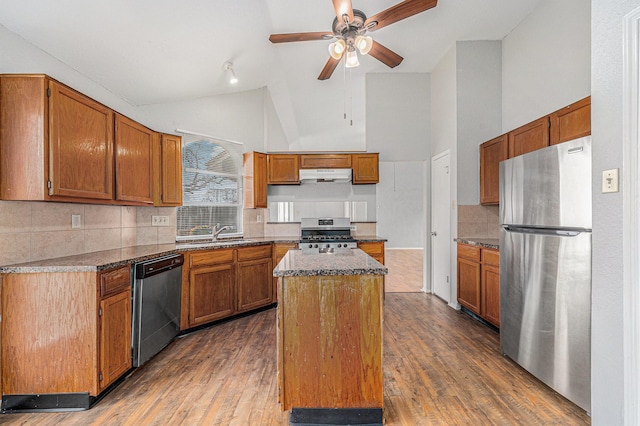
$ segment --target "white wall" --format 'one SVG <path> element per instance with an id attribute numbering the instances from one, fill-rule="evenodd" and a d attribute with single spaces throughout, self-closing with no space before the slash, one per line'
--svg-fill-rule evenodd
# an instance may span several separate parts
<path id="1" fill-rule="evenodd" d="M 503 107 L 502 134 L 589 95 L 590 91 L 590 46 L 591 28 L 590 0 L 545 0 L 503 40 Z"/>
<path id="2" fill-rule="evenodd" d="M 456 47 L 454 44 L 434 69 L 431 78 L 431 116 L 432 120 L 431 127 L 431 156 L 437 155 L 448 149 L 452 149 L 453 156 L 451 158 L 452 164 L 455 164 L 455 148 L 457 136 L 457 107 L 456 103 L 457 99 L 456 92 Z"/>
<path id="3" fill-rule="evenodd" d="M 624 229 L 622 220 L 623 208 L 622 193 L 601 194 L 601 170 L 621 167 L 621 176 L 626 175 L 623 167 L 622 100 L 622 32 L 624 15 L 640 6 L 640 0 L 592 0 L 592 76 L 591 89 L 592 95 L 593 191 L 592 317 L 592 420 L 594 425 L 623 425 L 624 379 L 632 373 L 624 370 L 623 303 L 625 295 L 623 281 L 623 245 L 622 236 L 630 231 Z M 637 286 L 638 282 L 626 284 Z"/>
<path id="4" fill-rule="evenodd" d="M 457 205 L 479 205 L 479 145 L 501 133 L 502 98 L 501 84 L 502 52 L 501 41 L 458 41 L 456 45 L 456 70 L 457 154 L 458 169 L 457 178 Z"/>

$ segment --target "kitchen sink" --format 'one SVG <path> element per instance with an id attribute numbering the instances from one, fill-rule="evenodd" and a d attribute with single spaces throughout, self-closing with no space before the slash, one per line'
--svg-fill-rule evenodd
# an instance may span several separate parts
<path id="1" fill-rule="evenodd" d="M 230 239 L 226 240 L 220 240 L 214 241 L 208 240 L 195 242 L 181 243 L 176 244 L 176 249 L 206 248 L 210 248 L 223 247 L 255 242 L 255 240 L 247 239 Z"/>

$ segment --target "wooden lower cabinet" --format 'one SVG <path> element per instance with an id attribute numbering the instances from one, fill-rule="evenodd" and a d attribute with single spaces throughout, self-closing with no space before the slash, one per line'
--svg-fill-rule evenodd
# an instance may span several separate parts
<path id="1" fill-rule="evenodd" d="M 379 263 L 384 264 L 385 260 L 385 242 L 379 242 L 373 241 L 375 242 L 358 242 L 357 245 L 359 249 L 360 249 L 379 262 Z"/>
<path id="2" fill-rule="evenodd" d="M 458 278 L 458 288 L 457 299 L 460 304 L 472 312 L 494 325 L 500 327 L 500 283 L 499 254 L 498 250 L 463 244 L 458 244 L 457 274 Z"/>
<path id="3" fill-rule="evenodd" d="M 64 272 L 8 274 L 2 276 L 2 372 L 3 408 L 10 410 L 10 402 L 15 395 L 33 395 L 32 401 L 39 403 L 50 394 L 85 394 L 87 403 L 131 368 L 131 284 L 130 266 L 103 272 Z"/>
<path id="4" fill-rule="evenodd" d="M 270 244 L 255 246 L 185 252 L 185 263 L 183 267 L 183 284 L 181 314 L 181 330 L 186 329 L 229 317 L 239 313 L 270 305 L 274 299 L 273 282 L 272 278 L 273 268 L 272 248 Z"/>
<path id="5" fill-rule="evenodd" d="M 278 243 L 274 243 L 273 248 L 273 268 L 275 269 L 280 262 L 282 260 L 289 250 L 298 249 L 298 243 L 290 242 L 283 243 L 282 241 Z M 274 303 L 278 302 L 278 292 L 277 294 L 278 282 L 277 284 L 278 278 L 273 276 L 273 301 Z"/>

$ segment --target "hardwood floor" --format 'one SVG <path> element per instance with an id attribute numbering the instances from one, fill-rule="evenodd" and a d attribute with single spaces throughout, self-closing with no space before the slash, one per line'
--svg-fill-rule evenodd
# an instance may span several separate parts
<path id="1" fill-rule="evenodd" d="M 590 418 L 581 409 L 567 401 L 499 353 L 499 335 L 462 313 L 453 310 L 436 297 L 421 293 L 392 293 L 385 296 L 384 341 L 385 418 L 388 425 L 535 425 L 542 424 L 571 425 L 590 424 Z M 206 329 L 180 338 L 134 373 L 93 408 L 84 412 L 17 414 L 0 415 L 0 423 L 18 425 L 287 425 L 288 413 L 281 412 L 277 400 L 276 377 L 275 310 L 268 310 Z"/>
<path id="2" fill-rule="evenodd" d="M 388 274 L 385 279 L 385 292 L 421 292 L 423 280 L 423 249 L 385 249 L 385 265 L 389 270 Z"/>

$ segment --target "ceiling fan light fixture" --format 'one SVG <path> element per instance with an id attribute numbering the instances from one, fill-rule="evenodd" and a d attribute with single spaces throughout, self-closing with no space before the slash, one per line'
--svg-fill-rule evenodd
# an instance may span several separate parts
<path id="1" fill-rule="evenodd" d="M 371 49 L 373 45 L 373 41 L 372 37 L 368 36 L 366 36 L 358 35 L 355 40 L 355 45 L 361 54 L 364 55 L 368 54 Z"/>
<path id="2" fill-rule="evenodd" d="M 342 56 L 346 48 L 346 43 L 341 39 L 340 39 L 335 42 L 331 43 L 329 46 L 329 52 L 331 57 L 336 60 L 339 60 Z"/>
<path id="3" fill-rule="evenodd" d="M 233 85 L 237 84 L 239 80 L 238 80 L 237 76 L 233 67 L 233 63 L 228 61 L 223 64 L 223 70 L 229 74 L 229 82 L 232 86 Z"/>
<path id="4" fill-rule="evenodd" d="M 345 66 L 347 68 L 351 68 L 356 67 L 360 65 L 356 51 L 355 50 L 349 50 L 346 55 Z"/>

